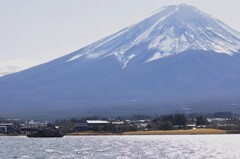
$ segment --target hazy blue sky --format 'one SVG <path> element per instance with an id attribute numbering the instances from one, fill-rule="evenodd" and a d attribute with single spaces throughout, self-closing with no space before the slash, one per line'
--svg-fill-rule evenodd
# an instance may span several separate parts
<path id="1" fill-rule="evenodd" d="M 203 11 L 224 22 L 236 30 L 240 31 L 240 21 L 239 17 L 240 13 L 240 1 L 236 0 L 149 0 L 0 0 L 0 19 L 1 23 L 0 28 L 0 72 L 9 69 L 15 69 L 15 66 L 27 67 L 59 57 L 74 51 L 82 47 L 119 30 L 127 26 L 137 22 L 147 16 L 154 11 L 165 5 L 186 3 L 194 6 Z"/>

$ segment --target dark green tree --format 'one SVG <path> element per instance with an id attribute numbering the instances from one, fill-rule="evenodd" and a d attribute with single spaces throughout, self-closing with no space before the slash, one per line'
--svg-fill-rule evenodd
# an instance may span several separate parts
<path id="1" fill-rule="evenodd" d="M 207 124 L 207 120 L 206 117 L 202 116 L 198 116 L 197 119 L 196 123 L 197 127 L 199 125 L 206 125 Z"/>
<path id="2" fill-rule="evenodd" d="M 173 121 L 173 125 L 179 125 L 181 129 L 182 128 L 185 127 L 187 123 L 187 120 L 185 114 L 175 114 L 174 117 Z"/>
<path id="3" fill-rule="evenodd" d="M 162 130 L 172 130 L 173 128 L 172 122 L 168 121 L 163 121 L 163 123 L 162 121 L 159 129 Z"/>

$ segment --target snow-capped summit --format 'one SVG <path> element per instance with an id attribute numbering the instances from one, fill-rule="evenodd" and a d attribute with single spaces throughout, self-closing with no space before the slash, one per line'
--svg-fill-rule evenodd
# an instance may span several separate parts
<path id="1" fill-rule="evenodd" d="M 141 54 L 146 54 L 140 50 L 149 50 L 152 55 L 146 55 L 147 59 L 143 59 L 147 62 L 153 61 L 163 57 L 165 57 L 186 51 L 187 50 L 197 50 L 214 51 L 218 53 L 225 53 L 229 55 L 232 55 L 240 50 L 240 34 L 218 20 L 200 11 L 194 7 L 184 4 L 179 5 L 173 5 L 161 8 L 161 10 L 142 21 L 136 24 L 126 28 L 113 35 L 107 37 L 74 53 L 66 62 L 76 60 L 81 57 L 87 60 L 109 56 L 113 55 L 117 57 L 122 66 L 126 67 L 127 63 Z"/>
<path id="2" fill-rule="evenodd" d="M 227 111 L 231 111 L 240 112 L 239 108 L 231 103 L 240 103 L 240 34 L 221 22 L 191 6 L 185 5 L 163 7 L 163 8 L 142 21 L 81 49 L 75 52 L 46 63 L 15 74 L 5 76 L 0 78 L 0 109 L 2 115 L 17 114 L 36 114 L 39 116 L 47 112 L 49 116 L 59 117 L 60 113 L 64 118 L 68 113 L 69 117 L 83 115 L 119 115 L 146 114 L 150 113 L 155 114 L 173 111 L 178 112 L 187 107 L 192 108 L 192 112 Z"/>

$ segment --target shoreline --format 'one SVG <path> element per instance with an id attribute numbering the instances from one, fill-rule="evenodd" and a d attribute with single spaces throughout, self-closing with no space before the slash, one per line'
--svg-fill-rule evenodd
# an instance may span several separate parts
<path id="1" fill-rule="evenodd" d="M 186 130 L 169 130 L 165 131 L 163 130 L 145 131 L 134 131 L 130 132 L 116 133 L 98 132 L 90 132 L 92 131 L 86 132 L 76 132 L 67 134 L 66 136 L 107 136 L 122 135 L 120 136 L 129 135 L 209 135 L 226 134 L 234 134 L 225 130 L 215 129 L 190 129 Z"/>
<path id="2" fill-rule="evenodd" d="M 93 132 L 93 131 L 77 132 L 69 133 L 63 136 L 125 136 L 144 135 L 225 135 L 223 134 L 228 135 L 240 134 L 240 131 L 234 130 L 224 130 L 208 128 L 203 128 L 201 129 L 196 129 L 178 130 L 165 130 L 167 131 L 161 130 L 143 131 L 135 131 L 118 133 L 106 132 Z M 13 134 L 6 134 L 0 133 L 0 137 L 22 136 L 26 136 L 25 134 L 21 134 L 17 135 Z"/>

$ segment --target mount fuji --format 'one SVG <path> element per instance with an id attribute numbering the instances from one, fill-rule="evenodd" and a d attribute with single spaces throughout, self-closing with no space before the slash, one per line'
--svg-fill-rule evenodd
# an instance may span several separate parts
<path id="1" fill-rule="evenodd" d="M 72 53 L 49 62 L 17 73 L 5 76 L 0 78 L 0 107 L 2 115 L 19 116 L 27 116 L 39 117 L 46 116 L 55 117 L 77 115 L 122 115 L 142 113 L 140 114 L 151 114 L 173 112 L 178 112 L 187 108 L 194 112 L 229 111 L 240 111 L 240 34 L 222 22 L 200 11 L 194 7 L 183 4 L 164 7 L 160 10 L 149 17 L 116 33 Z"/>

